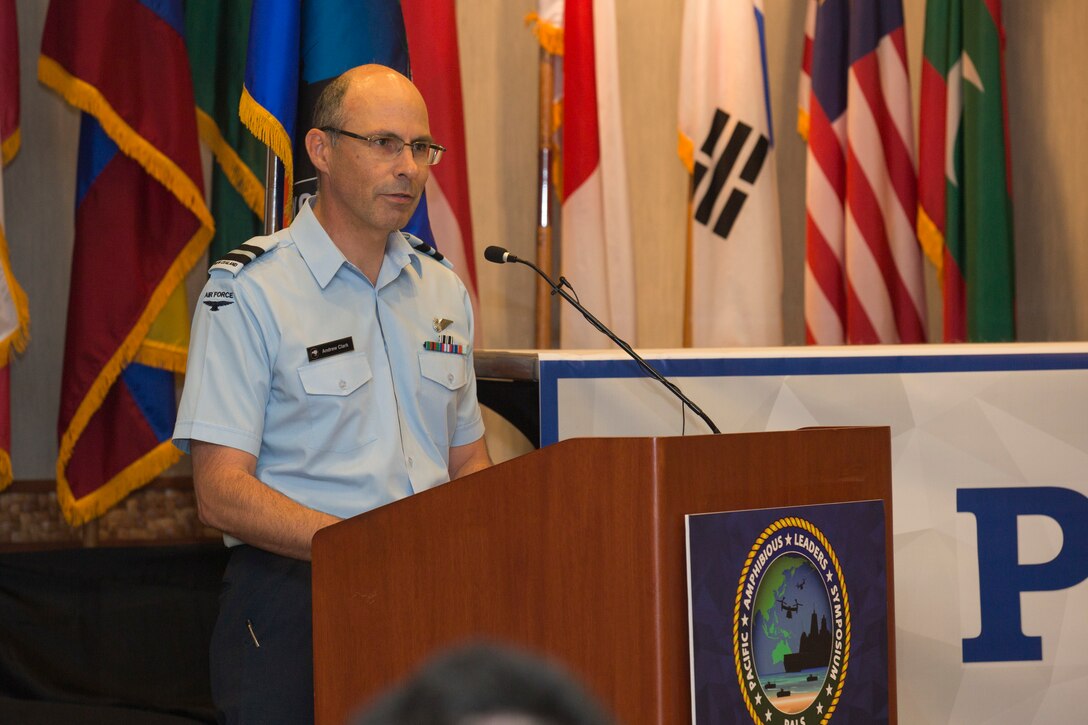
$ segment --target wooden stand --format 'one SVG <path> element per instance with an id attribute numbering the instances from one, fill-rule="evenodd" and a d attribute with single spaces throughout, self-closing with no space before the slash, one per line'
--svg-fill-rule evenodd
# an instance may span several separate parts
<path id="1" fill-rule="evenodd" d="M 360 705 L 407 676 L 438 649 L 479 637 L 515 644 L 560 659 L 623 723 L 690 723 L 684 514 L 882 498 L 888 522 L 887 551 L 892 552 L 890 434 L 887 428 L 822 428 L 797 431 L 674 438 L 571 439 L 319 531 L 313 546 L 314 634 L 316 713 L 318 725 L 339 724 Z M 890 712 L 895 713 L 893 610 L 888 601 Z M 893 591 L 890 557 L 887 592 Z"/>

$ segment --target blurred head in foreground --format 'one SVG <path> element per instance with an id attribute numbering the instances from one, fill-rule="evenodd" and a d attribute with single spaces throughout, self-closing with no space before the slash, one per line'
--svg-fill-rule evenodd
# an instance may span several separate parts
<path id="1" fill-rule="evenodd" d="M 407 681 L 382 697 L 354 720 L 353 725 L 610 725 L 612 721 L 595 701 L 569 674 L 553 664 L 523 652 L 491 644 L 474 644 L 458 648 L 433 659 Z"/>

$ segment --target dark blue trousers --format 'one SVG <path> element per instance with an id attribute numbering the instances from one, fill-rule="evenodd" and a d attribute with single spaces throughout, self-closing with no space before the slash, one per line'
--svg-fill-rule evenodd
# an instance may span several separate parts
<path id="1" fill-rule="evenodd" d="M 309 563 L 276 555 L 250 546 L 234 547 L 225 572 L 220 597 L 220 610 L 210 647 L 211 687 L 219 722 L 225 725 L 309 725 L 314 719 L 312 632 L 311 567 Z"/>

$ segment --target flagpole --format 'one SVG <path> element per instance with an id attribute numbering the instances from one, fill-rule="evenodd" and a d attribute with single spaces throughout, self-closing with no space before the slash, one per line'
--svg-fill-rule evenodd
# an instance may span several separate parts
<path id="1" fill-rule="evenodd" d="M 539 266 L 546 274 L 551 275 L 553 250 L 551 216 L 551 164 L 552 160 L 551 147 L 554 130 L 552 123 L 552 108 L 554 89 L 553 55 L 541 47 L 539 64 L 538 161 L 538 214 L 536 259 Z M 552 332 L 552 291 L 543 281 L 538 278 L 536 298 L 536 349 L 549 349 L 554 347 Z"/>
<path id="2" fill-rule="evenodd" d="M 266 151 L 264 214 L 264 234 L 271 234 L 278 230 L 282 227 L 283 215 L 283 207 L 279 200 L 283 198 L 282 190 L 284 175 L 283 165 L 269 147 Z"/>
<path id="3" fill-rule="evenodd" d="M 694 272 L 693 267 L 694 245 L 692 223 L 693 206 L 692 202 L 693 180 L 689 174 L 689 189 L 686 220 L 687 219 L 685 245 L 684 289 L 685 289 L 683 313 L 682 347 L 693 347 L 693 300 Z"/>

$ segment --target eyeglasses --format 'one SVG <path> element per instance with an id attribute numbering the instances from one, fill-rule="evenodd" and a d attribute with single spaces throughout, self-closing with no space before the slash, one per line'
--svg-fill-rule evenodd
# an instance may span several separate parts
<path id="1" fill-rule="evenodd" d="M 414 141 L 406 141 L 396 136 L 380 134 L 365 136 L 353 133 L 336 127 L 325 126 L 318 129 L 322 131 L 340 134 L 348 137 L 363 141 L 383 159 L 390 160 L 398 156 L 405 146 L 410 147 L 413 157 L 418 164 L 435 165 L 439 162 L 446 148 L 436 143 L 420 140 Z"/>

